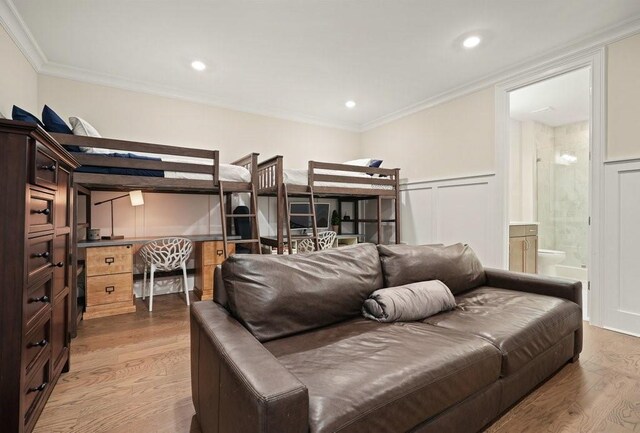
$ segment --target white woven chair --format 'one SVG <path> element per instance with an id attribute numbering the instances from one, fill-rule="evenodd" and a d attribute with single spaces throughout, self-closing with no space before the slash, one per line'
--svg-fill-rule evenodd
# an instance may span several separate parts
<path id="1" fill-rule="evenodd" d="M 324 250 L 332 247 L 337 235 L 337 233 L 333 231 L 325 231 L 318 234 L 318 244 L 320 250 Z M 301 240 L 297 244 L 297 253 L 306 253 L 313 252 L 315 249 L 314 240 L 311 238 Z"/>
<path id="2" fill-rule="evenodd" d="M 189 239 L 177 237 L 168 237 L 154 240 L 146 243 L 140 248 L 139 252 L 145 263 L 142 293 L 143 301 L 145 297 L 147 274 L 147 270 L 150 270 L 149 311 L 152 311 L 153 305 L 153 297 L 154 275 L 154 271 L 172 271 L 182 267 L 184 279 L 184 290 L 187 305 L 190 305 L 187 278 L 186 263 L 190 256 L 193 248 L 192 242 Z"/>

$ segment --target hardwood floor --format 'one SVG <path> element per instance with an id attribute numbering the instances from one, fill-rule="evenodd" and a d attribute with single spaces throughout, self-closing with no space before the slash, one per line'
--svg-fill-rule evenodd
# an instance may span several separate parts
<path id="1" fill-rule="evenodd" d="M 37 433 L 75 432 L 200 433 L 191 401 L 189 347 L 189 310 L 180 295 L 164 295 L 154 299 L 154 311 L 151 315 L 139 300 L 136 313 L 82 322 L 72 343 L 71 372 L 62 375 L 35 429 Z M 568 365 L 487 429 L 487 433 L 592 433 L 619 433 L 640 432 L 640 339 L 585 325 L 585 348 L 578 363 Z"/>

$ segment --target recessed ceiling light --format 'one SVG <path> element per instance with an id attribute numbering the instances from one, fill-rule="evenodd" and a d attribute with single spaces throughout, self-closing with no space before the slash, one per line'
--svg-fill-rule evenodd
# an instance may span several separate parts
<path id="1" fill-rule="evenodd" d="M 482 39 L 478 36 L 470 36 L 466 38 L 465 38 L 463 42 L 463 46 L 468 49 L 473 48 L 479 45 Z"/>
<path id="2" fill-rule="evenodd" d="M 202 61 L 196 60 L 191 63 L 192 68 L 196 70 L 197 71 L 202 71 L 206 69 L 206 66 Z"/>
<path id="3" fill-rule="evenodd" d="M 352 100 L 349 100 L 345 102 L 345 106 L 350 109 L 352 109 L 356 106 L 356 102 Z"/>

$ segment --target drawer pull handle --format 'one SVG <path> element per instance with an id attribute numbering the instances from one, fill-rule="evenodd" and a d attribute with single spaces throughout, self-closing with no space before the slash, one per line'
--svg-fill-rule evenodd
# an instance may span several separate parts
<path id="1" fill-rule="evenodd" d="M 47 385 L 47 382 L 43 382 L 43 383 L 36 387 L 30 388 L 28 389 L 28 393 L 37 392 L 43 392 Z"/>
<path id="2" fill-rule="evenodd" d="M 39 169 L 44 170 L 50 171 L 52 172 L 56 170 L 56 164 L 54 163 L 50 165 L 43 165 L 39 167 Z"/>
<path id="3" fill-rule="evenodd" d="M 30 298 L 29 301 L 31 303 L 37 302 L 48 303 L 49 301 L 49 297 L 45 295 L 40 297 L 34 298 Z"/>
<path id="4" fill-rule="evenodd" d="M 224 250 L 220 249 L 219 248 L 216 252 L 218 256 L 222 256 L 224 254 Z"/>
<path id="5" fill-rule="evenodd" d="M 115 258 L 113 257 L 106 257 L 104 261 L 105 261 L 105 263 L 110 265 L 111 264 L 115 262 Z"/>
<path id="6" fill-rule="evenodd" d="M 37 214 L 49 215 L 51 212 L 52 211 L 48 208 L 44 208 L 46 209 L 39 210 L 35 210 L 34 213 Z"/>
<path id="7" fill-rule="evenodd" d="M 64 262 L 59 262 L 53 265 L 51 265 L 55 267 L 62 268 L 64 266 Z"/>
<path id="8" fill-rule="evenodd" d="M 110 294 L 115 291 L 115 287 L 113 286 L 106 286 L 105 288 L 105 292 L 109 294 Z"/>
<path id="9" fill-rule="evenodd" d="M 33 257 L 36 258 L 45 258 L 45 259 L 49 257 L 50 253 L 47 251 L 40 253 L 34 253 Z"/>
<path id="10" fill-rule="evenodd" d="M 37 342 L 32 342 L 28 344 L 29 349 L 30 348 L 37 347 L 43 347 L 47 345 L 48 343 L 49 342 L 45 339 L 42 340 Z"/>

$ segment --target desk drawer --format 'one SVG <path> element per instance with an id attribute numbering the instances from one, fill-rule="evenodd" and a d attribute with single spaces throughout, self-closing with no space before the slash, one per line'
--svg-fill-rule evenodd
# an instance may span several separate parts
<path id="1" fill-rule="evenodd" d="M 28 191 L 28 208 L 29 208 L 27 224 L 29 234 L 53 229 L 54 198 L 54 194 L 49 194 L 30 188 Z"/>
<path id="2" fill-rule="evenodd" d="M 203 243 L 202 247 L 203 255 L 203 265 L 215 265 L 222 264 L 225 260 L 223 247 L 224 243 L 221 241 L 208 241 Z M 228 252 L 229 257 L 235 253 L 235 244 L 227 244 Z"/>
<path id="3" fill-rule="evenodd" d="M 118 302 L 131 301 L 133 296 L 132 287 L 132 274 L 128 273 L 120 274 L 97 276 L 87 277 L 87 306 L 92 306 L 104 304 L 109 304 Z"/>
<path id="4" fill-rule="evenodd" d="M 86 252 L 86 266 L 87 276 L 106 275 L 132 272 L 132 250 L 131 245 L 126 245 L 122 246 L 116 246 L 88 248 Z"/>

